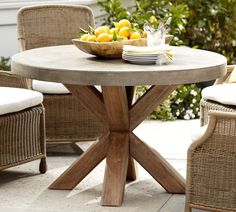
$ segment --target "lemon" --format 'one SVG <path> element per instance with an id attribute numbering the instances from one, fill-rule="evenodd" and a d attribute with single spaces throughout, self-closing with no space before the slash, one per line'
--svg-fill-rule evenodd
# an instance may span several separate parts
<path id="1" fill-rule="evenodd" d="M 110 28 L 107 26 L 102 26 L 102 28 L 104 28 L 109 35 L 110 32 Z"/>
<path id="2" fill-rule="evenodd" d="M 151 24 L 153 24 L 155 26 L 159 25 L 158 24 L 157 18 L 155 16 L 151 16 L 149 20 Z"/>
<path id="3" fill-rule="evenodd" d="M 99 34 L 99 36 L 97 37 L 97 41 L 100 42 L 110 42 L 110 37 L 108 33 L 103 33 Z"/>
<path id="4" fill-rule="evenodd" d="M 138 32 L 134 32 L 130 35 L 130 39 L 140 39 L 141 37 L 140 33 Z"/>
<path id="5" fill-rule="evenodd" d="M 131 24 L 127 19 L 123 19 L 118 22 L 116 27 L 120 29 L 124 27 L 126 27 L 131 28 Z"/>
<path id="6" fill-rule="evenodd" d="M 123 40 L 128 40 L 128 38 L 123 36 L 122 37 Z"/>
<path id="7" fill-rule="evenodd" d="M 130 34 L 130 28 L 128 27 L 122 27 L 119 31 L 119 35 L 122 36 L 129 38 Z"/>
<path id="8" fill-rule="evenodd" d="M 109 34 L 109 41 L 113 41 L 113 34 Z"/>
<path id="9" fill-rule="evenodd" d="M 113 33 L 118 34 L 119 33 L 119 29 L 117 28 L 111 28 L 110 30 L 110 34 L 115 34 Z"/>
<path id="10" fill-rule="evenodd" d="M 90 35 L 88 34 L 83 34 L 80 38 L 81 41 L 87 41 L 87 40 Z"/>
<path id="11" fill-rule="evenodd" d="M 96 28 L 94 32 L 94 33 L 97 38 L 100 34 L 104 33 L 107 33 L 107 29 L 102 26 L 97 28 Z"/>
<path id="12" fill-rule="evenodd" d="M 96 42 L 97 41 L 97 37 L 94 35 L 90 35 L 87 39 L 87 41 L 92 42 Z"/>

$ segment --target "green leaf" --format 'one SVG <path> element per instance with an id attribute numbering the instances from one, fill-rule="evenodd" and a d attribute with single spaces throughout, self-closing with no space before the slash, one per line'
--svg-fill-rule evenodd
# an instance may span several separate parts
<path id="1" fill-rule="evenodd" d="M 95 29 L 93 27 L 89 26 L 90 32 L 88 33 L 93 34 L 94 34 Z"/>
<path id="2" fill-rule="evenodd" d="M 131 28 L 130 27 L 127 31 L 132 33 L 138 31 L 135 29 Z"/>
<path id="3" fill-rule="evenodd" d="M 116 33 L 114 31 L 113 36 L 113 40 L 116 41 L 118 39 Z"/>
<path id="4" fill-rule="evenodd" d="M 80 33 L 86 34 L 90 32 L 86 30 L 85 30 L 82 28 L 80 28 Z"/>

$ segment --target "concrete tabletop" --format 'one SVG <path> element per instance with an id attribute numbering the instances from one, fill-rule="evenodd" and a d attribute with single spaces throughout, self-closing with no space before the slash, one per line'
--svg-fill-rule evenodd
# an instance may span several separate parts
<path id="1" fill-rule="evenodd" d="M 173 47 L 174 54 L 174 58 L 171 64 L 165 65 L 142 65 L 130 64 L 120 59 L 102 59 L 95 56 L 84 53 L 72 45 L 60 46 L 46 47 L 28 50 L 17 54 L 13 56 L 11 65 L 13 73 L 29 78 L 47 81 L 60 82 L 66 84 L 93 85 L 112 85 L 116 86 L 143 85 L 173 85 L 200 82 L 215 79 L 225 75 L 227 62 L 225 57 L 219 54 L 203 50 L 194 49 L 186 47 Z"/>

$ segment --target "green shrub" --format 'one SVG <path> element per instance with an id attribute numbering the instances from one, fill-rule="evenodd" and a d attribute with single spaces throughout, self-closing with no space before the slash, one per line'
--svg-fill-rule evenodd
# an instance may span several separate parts
<path id="1" fill-rule="evenodd" d="M 146 118 L 148 119 L 152 119 L 171 120 L 175 120 L 176 118 L 173 114 L 171 110 L 171 107 L 172 93 L 160 106 L 155 108 L 155 110 Z M 149 86 L 138 86 L 137 85 L 135 94 L 136 99 L 140 98 L 143 94 L 144 93 L 151 87 Z"/>
<path id="2" fill-rule="evenodd" d="M 178 38 L 185 30 L 185 25 L 187 24 L 188 10 L 187 6 L 184 4 L 178 3 L 180 4 L 172 3 L 171 1 L 161 0 L 134 0 L 135 6 L 129 10 L 122 6 L 121 2 L 118 0 L 99 0 L 98 3 L 101 7 L 107 14 L 103 21 L 103 25 L 113 26 L 113 23 L 125 18 L 129 20 L 132 24 L 138 28 L 143 29 L 144 23 L 148 23 L 152 22 L 152 17 L 156 17 L 156 20 L 164 22 L 170 17 L 172 18 L 170 29 L 170 34 L 174 35 L 175 37 L 172 44 L 178 45 L 184 43 Z"/>
<path id="3" fill-rule="evenodd" d="M 117 21 L 122 19 L 126 19 L 128 18 L 130 14 L 126 8 L 122 6 L 121 2 L 118 0 L 108 0 L 102 1 L 104 0 L 98 0 L 98 4 L 101 6 L 102 10 L 106 12 L 106 16 L 103 21 L 102 25 L 107 25 L 111 27 L 113 26 L 113 22 L 117 22 Z"/>
<path id="4" fill-rule="evenodd" d="M 188 85 L 182 85 L 178 86 L 176 90 L 174 91 L 170 97 L 171 98 L 170 105 L 171 111 L 174 117 L 181 119 L 186 119 L 186 120 L 190 119 L 199 118 L 200 112 L 199 104 L 201 97 L 200 92 L 201 94 L 201 89 L 199 88 L 194 84 L 190 84 Z"/>
<path id="5" fill-rule="evenodd" d="M 181 45 L 183 44 L 191 47 L 204 49 L 214 51 L 222 54 L 227 57 L 228 63 L 236 63 L 236 0 L 153 0 L 134 0 L 135 5 L 133 9 L 128 10 L 123 7 L 119 0 L 100 0 L 99 3 L 102 8 L 108 15 L 104 20 L 104 24 L 108 25 L 112 25 L 114 21 L 118 21 L 123 18 L 127 18 L 138 27 L 142 29 L 144 22 L 153 22 L 151 17 L 155 16 L 158 24 L 158 20 L 164 21 L 171 17 L 172 18 L 170 33 L 174 35 L 174 39 L 171 45 Z M 177 90 L 172 93 L 167 100 L 153 111 L 149 118 L 153 119 L 172 120 L 178 118 L 190 119 L 199 117 L 199 104 L 201 96 L 200 95 L 201 90 L 194 84 L 192 85 L 182 85 L 178 86 Z M 142 95 L 142 92 L 146 91 L 147 87 L 146 86 L 142 86 L 137 89 L 138 96 Z"/>
<path id="6" fill-rule="evenodd" d="M 10 58 L 8 58 L 0 57 L 0 70 L 10 71 Z"/>
<path id="7" fill-rule="evenodd" d="M 236 0 L 181 0 L 181 3 L 184 3 L 188 6 L 190 14 L 187 23 L 186 27 L 186 31 L 180 36 L 186 45 L 203 49 L 209 50 L 220 53 L 226 56 L 228 60 L 228 63 L 236 63 Z"/>
<path id="8" fill-rule="evenodd" d="M 175 36 L 172 44 L 179 45 L 183 44 L 191 47 L 204 49 L 214 51 L 222 54 L 226 56 L 228 60 L 228 63 L 236 63 L 236 0 L 134 0 L 134 7 L 128 11 L 121 3 L 119 0 L 99 0 L 98 2 L 101 7 L 107 14 L 106 18 L 104 20 L 103 24 L 112 25 L 114 21 L 117 21 L 124 18 L 128 19 L 142 29 L 145 22 L 150 22 L 150 17 L 154 16 L 159 20 L 164 21 L 171 17 L 172 19 L 170 33 Z"/>
<path id="9" fill-rule="evenodd" d="M 190 84 L 188 85 L 179 85 L 175 91 L 159 106 L 146 118 L 151 119 L 171 120 L 180 119 L 184 119 L 188 120 L 190 119 L 199 118 L 200 112 L 199 104 L 201 96 L 200 94 L 202 89 L 198 88 L 195 84 Z M 150 86 L 137 86 L 136 91 L 136 100 L 140 97 L 148 90 Z"/>

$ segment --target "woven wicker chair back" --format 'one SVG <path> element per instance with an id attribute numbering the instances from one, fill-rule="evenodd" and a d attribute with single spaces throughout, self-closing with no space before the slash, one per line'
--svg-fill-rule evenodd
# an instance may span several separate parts
<path id="1" fill-rule="evenodd" d="M 88 30 L 89 26 L 94 27 L 94 18 L 92 10 L 88 7 L 79 5 L 70 5 L 48 4 L 46 5 L 41 5 L 24 7 L 19 10 L 17 23 L 18 29 L 18 34 L 21 50 L 26 50 L 34 48 L 49 46 L 72 44 L 72 39 L 76 37 L 81 28 Z M 73 96 L 70 94 L 63 95 L 59 94 L 50 95 L 44 93 L 44 99 L 43 103 L 46 111 L 45 117 L 46 123 L 46 136 L 47 142 L 56 142 L 88 140 L 94 140 L 100 135 L 103 130 L 103 124 L 89 111 Z"/>
<path id="2" fill-rule="evenodd" d="M 24 77 L 18 77 L 20 76 L 10 73 L 12 72 L 2 71 L 0 69 L 0 86 L 3 87 L 8 87 L 25 88 L 29 88 L 29 90 L 32 86 L 31 85 L 31 80 L 23 78 Z"/>
<path id="3" fill-rule="evenodd" d="M 81 28 L 87 30 L 89 26 L 94 27 L 94 19 L 93 14 L 91 9 L 85 6 L 65 5 L 41 5 L 39 6 L 33 6 L 25 7 L 19 10 L 18 15 L 18 37 L 20 44 L 21 49 L 24 50 L 41 47 L 59 45 L 72 44 L 71 39 L 76 37 Z"/>

